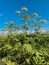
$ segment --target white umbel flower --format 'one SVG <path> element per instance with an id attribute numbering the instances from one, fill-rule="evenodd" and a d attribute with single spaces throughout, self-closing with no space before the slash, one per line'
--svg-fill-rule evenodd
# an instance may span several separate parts
<path id="1" fill-rule="evenodd" d="M 32 22 L 36 22 L 36 20 L 34 19 L 32 19 Z"/>
<path id="2" fill-rule="evenodd" d="M 38 17 L 38 14 L 36 13 L 33 14 L 34 17 Z"/>
<path id="3" fill-rule="evenodd" d="M 20 11 L 16 11 L 16 14 L 20 14 L 21 12 Z"/>
<path id="4" fill-rule="evenodd" d="M 46 20 L 40 20 L 40 22 L 46 22 Z"/>
<path id="5" fill-rule="evenodd" d="M 20 10 L 24 11 L 28 11 L 28 8 L 24 7 Z"/>

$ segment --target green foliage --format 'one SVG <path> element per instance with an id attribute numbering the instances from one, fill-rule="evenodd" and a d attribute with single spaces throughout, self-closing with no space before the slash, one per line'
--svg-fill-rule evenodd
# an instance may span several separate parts
<path id="1" fill-rule="evenodd" d="M 38 33 L 34 34 L 31 34 L 25 35 L 25 33 L 23 34 L 21 34 L 17 36 L 13 35 L 11 38 L 11 35 L 8 39 L 8 36 L 0 36 L 0 40 L 1 38 L 0 43 L 0 65 L 49 65 L 49 36 L 48 38 L 49 35 L 45 34 L 38 34 L 40 33 L 36 34 Z"/>

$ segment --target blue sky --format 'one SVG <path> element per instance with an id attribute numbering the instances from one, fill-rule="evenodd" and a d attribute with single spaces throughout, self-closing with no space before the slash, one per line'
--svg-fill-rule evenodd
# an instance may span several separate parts
<path id="1" fill-rule="evenodd" d="M 37 13 L 41 16 L 42 16 L 42 19 L 44 19 L 48 20 L 48 22 L 46 23 L 47 24 L 43 26 L 44 29 L 48 29 L 49 31 L 49 4 L 49 0 L 0 0 L 0 28 L 1 30 L 4 26 L 4 22 L 7 22 L 14 21 L 16 25 L 20 25 L 21 23 L 19 19 L 20 15 L 18 17 L 15 13 L 16 11 L 21 9 L 23 7 L 27 7 L 29 9 L 28 12 L 30 15 L 31 15 L 36 12 Z"/>

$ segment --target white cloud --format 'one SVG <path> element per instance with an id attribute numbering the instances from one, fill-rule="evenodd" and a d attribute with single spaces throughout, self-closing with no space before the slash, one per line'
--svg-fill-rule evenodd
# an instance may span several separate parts
<path id="1" fill-rule="evenodd" d="M 39 31 L 39 32 L 44 33 L 46 33 L 47 29 L 41 28 Z M 28 34 L 32 34 L 35 33 L 35 30 L 30 31 L 32 30 L 28 30 L 27 32 Z"/>
<path id="2" fill-rule="evenodd" d="M 33 31 L 29 30 L 28 30 L 27 33 L 30 34 L 35 33 L 34 29 Z"/>
<path id="3" fill-rule="evenodd" d="M 0 35 L 4 35 L 2 34 L 7 35 L 8 33 L 8 31 L 4 31 L 4 32 L 0 30 Z M 38 31 L 42 33 L 46 33 L 47 30 L 42 28 Z M 35 33 L 35 30 L 30 31 L 32 30 L 28 30 L 27 33 L 30 34 L 31 34 Z M 11 33 L 18 33 L 19 34 L 23 32 L 20 30 L 18 31 L 14 31 Z"/>
<path id="4" fill-rule="evenodd" d="M 39 30 L 39 32 L 44 33 L 46 33 L 47 30 L 42 28 Z"/>

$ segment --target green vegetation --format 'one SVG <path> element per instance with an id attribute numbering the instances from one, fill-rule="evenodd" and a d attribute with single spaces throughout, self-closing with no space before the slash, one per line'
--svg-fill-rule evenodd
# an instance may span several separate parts
<path id="1" fill-rule="evenodd" d="M 36 20 L 38 18 L 42 18 L 40 16 L 39 17 L 37 13 L 34 13 L 33 15 L 33 19 L 29 14 L 25 14 L 19 19 L 24 22 L 24 24 L 19 26 L 15 26 L 14 23 L 15 22 L 10 22 L 9 24 L 7 23 L 4 24 L 6 25 L 4 30 L 3 31 L 3 32 L 7 31 L 8 32 L 7 35 L 4 35 L 4 32 L 3 35 L 0 36 L 0 65 L 49 65 L 49 34 L 45 32 L 45 34 L 40 34 L 42 33 L 38 31 L 40 30 L 42 25 L 46 22 L 46 20 L 42 20 L 40 19 L 40 21 Z M 36 27 L 34 28 L 35 32 L 36 33 L 31 34 L 28 34 L 27 31 L 29 30 L 30 26 L 34 26 L 31 28 Z M 20 9 L 24 12 L 25 12 L 29 9 L 25 8 Z M 18 11 L 15 13 L 19 15 L 19 14 L 22 12 Z M 19 30 L 20 30 L 23 32 L 19 34 L 18 32 L 19 32 Z M 29 24 L 27 23 L 30 22 Z"/>
<path id="2" fill-rule="evenodd" d="M 15 36 L 16 35 L 6 36 L 0 36 L 0 65 L 49 65 L 49 35 L 45 34 L 41 34 L 37 33 L 39 34 L 29 34 L 27 35 L 23 34 L 17 35 Z"/>

